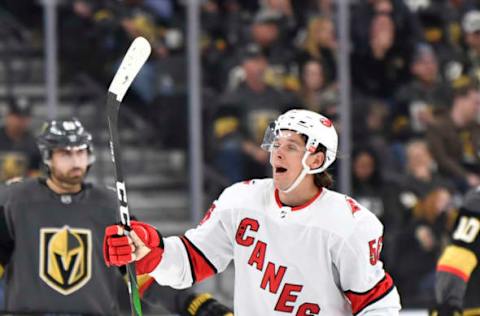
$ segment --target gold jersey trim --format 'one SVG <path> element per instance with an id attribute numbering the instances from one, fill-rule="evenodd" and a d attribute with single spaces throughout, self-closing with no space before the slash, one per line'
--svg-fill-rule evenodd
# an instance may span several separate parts
<path id="1" fill-rule="evenodd" d="M 465 276 L 469 278 L 473 270 L 478 264 L 478 260 L 475 254 L 471 250 L 461 247 L 453 245 L 447 246 L 439 260 L 437 266 L 437 271 L 441 267 L 447 267 L 452 268 L 459 271 Z"/>

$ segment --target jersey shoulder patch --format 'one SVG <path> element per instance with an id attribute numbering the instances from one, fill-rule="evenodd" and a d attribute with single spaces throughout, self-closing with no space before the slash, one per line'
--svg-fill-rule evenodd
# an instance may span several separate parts
<path id="1" fill-rule="evenodd" d="M 347 195 L 337 192 L 329 190 L 323 189 L 328 195 L 328 199 L 331 204 L 338 210 L 343 212 L 349 215 L 356 215 L 365 209 L 362 205 L 358 203 L 355 199 Z"/>
<path id="2" fill-rule="evenodd" d="M 382 230 L 383 228 L 382 224 L 374 214 L 358 202 L 353 198 L 347 195 L 339 194 L 337 195 L 341 196 L 342 207 L 344 214 L 344 219 L 351 219 L 347 221 L 351 223 L 353 229 L 355 226 L 354 230 L 361 230 L 365 229 L 369 230 L 373 229 L 375 231 L 379 229 Z"/>
<path id="3" fill-rule="evenodd" d="M 350 197 L 349 196 L 345 196 L 345 199 L 347 203 L 350 208 L 352 215 L 353 215 L 357 212 L 361 210 L 361 208 L 357 201 Z"/>

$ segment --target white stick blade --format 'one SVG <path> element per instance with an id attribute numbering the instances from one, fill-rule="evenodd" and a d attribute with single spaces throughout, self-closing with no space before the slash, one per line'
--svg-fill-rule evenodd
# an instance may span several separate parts
<path id="1" fill-rule="evenodd" d="M 148 58 L 151 52 L 151 47 L 148 41 L 142 37 L 137 37 L 131 44 L 118 69 L 109 87 L 109 91 L 116 95 L 117 101 L 121 102 L 132 82 Z"/>

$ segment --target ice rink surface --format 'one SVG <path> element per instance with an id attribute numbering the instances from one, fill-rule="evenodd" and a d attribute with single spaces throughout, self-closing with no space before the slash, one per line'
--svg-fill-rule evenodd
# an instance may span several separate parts
<path id="1" fill-rule="evenodd" d="M 405 310 L 407 311 L 402 311 L 401 310 L 400 315 L 405 316 L 427 316 L 428 314 L 429 313 L 425 310 Z"/>

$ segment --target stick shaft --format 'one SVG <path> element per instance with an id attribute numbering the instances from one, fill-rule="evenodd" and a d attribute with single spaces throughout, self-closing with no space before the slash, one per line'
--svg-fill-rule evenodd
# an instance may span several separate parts
<path id="1" fill-rule="evenodd" d="M 110 145 L 112 160 L 115 170 L 116 188 L 119 205 L 119 209 L 121 221 L 127 232 L 131 230 L 126 188 L 123 177 L 122 163 L 118 131 L 118 117 L 120 105 L 121 104 L 114 93 L 108 92 L 107 99 L 107 115 L 110 138 Z M 137 316 L 142 316 L 140 298 L 136 276 L 135 264 L 127 264 L 128 286 L 132 315 Z"/>

